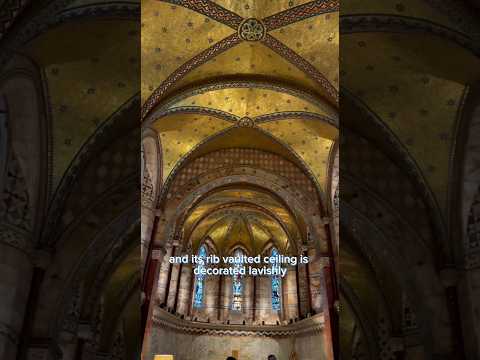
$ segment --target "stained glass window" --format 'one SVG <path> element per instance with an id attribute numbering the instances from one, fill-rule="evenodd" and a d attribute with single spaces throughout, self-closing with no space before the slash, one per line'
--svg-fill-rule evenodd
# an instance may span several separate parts
<path id="1" fill-rule="evenodd" d="M 232 287 L 232 310 L 238 311 L 242 311 L 243 286 L 242 277 L 239 273 L 233 276 Z M 234 257 L 240 257 L 243 255 L 243 251 L 240 249 L 234 250 Z M 241 262 L 236 261 L 233 267 L 239 269 L 243 266 Z"/>
<path id="2" fill-rule="evenodd" d="M 206 259 L 208 254 L 205 245 L 202 245 L 198 251 L 199 261 L 197 265 L 198 270 L 199 270 L 197 275 L 195 275 L 194 301 L 193 306 L 196 308 L 202 307 L 203 303 L 204 293 L 204 289 L 205 275 L 203 275 L 201 269 L 206 268 Z"/>
<path id="3" fill-rule="evenodd" d="M 280 276 L 272 276 L 271 279 L 272 296 L 271 297 L 272 305 L 272 309 L 275 311 L 280 311 L 281 307 L 281 296 L 280 298 L 281 290 L 281 281 Z M 273 248 L 271 252 L 271 257 L 275 257 L 279 254 L 277 249 Z M 274 267 L 280 267 L 280 264 L 275 263 Z"/>

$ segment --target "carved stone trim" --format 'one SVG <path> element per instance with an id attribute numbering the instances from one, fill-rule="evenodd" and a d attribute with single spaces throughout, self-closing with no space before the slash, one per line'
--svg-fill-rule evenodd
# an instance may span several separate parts
<path id="1" fill-rule="evenodd" d="M 338 92 L 332 84 L 310 63 L 294 51 L 272 36 L 268 34 L 262 42 L 262 43 L 304 72 L 307 76 L 317 83 L 326 93 L 328 97 L 334 104 L 338 104 L 339 98 Z"/>
<path id="2" fill-rule="evenodd" d="M 165 94 L 176 82 L 182 78 L 193 69 L 207 62 L 207 61 L 233 47 L 242 41 L 236 32 L 213 45 L 200 53 L 182 65 L 169 76 L 150 96 L 142 107 L 142 118 L 145 118 L 147 114 L 151 111 Z"/>
<path id="3" fill-rule="evenodd" d="M 206 0 L 163 0 L 161 1 L 181 6 L 197 12 L 210 18 L 214 20 L 224 24 L 232 28 L 237 29 L 240 24 L 242 20 L 241 16 L 219 5 L 212 1 Z"/>
<path id="4" fill-rule="evenodd" d="M 340 1 L 336 0 L 316 0 L 299 5 L 270 16 L 263 19 L 268 31 L 274 30 L 278 28 L 286 26 L 290 24 L 304 20 L 311 17 L 327 13 L 336 12 L 340 10 Z"/>
<path id="5" fill-rule="evenodd" d="M 268 337 L 290 337 L 313 333 L 323 333 L 325 319 L 323 313 L 319 314 L 292 324 L 286 325 L 257 326 L 253 325 L 234 325 L 193 322 L 179 318 L 167 312 L 163 309 L 155 307 L 152 320 L 154 325 L 168 328 L 174 331 L 191 334 L 199 334 L 215 336 L 245 336 Z"/>

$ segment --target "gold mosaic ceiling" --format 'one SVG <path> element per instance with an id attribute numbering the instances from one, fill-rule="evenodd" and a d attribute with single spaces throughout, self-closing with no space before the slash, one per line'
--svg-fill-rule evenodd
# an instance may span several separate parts
<path id="1" fill-rule="evenodd" d="M 144 0 L 142 4 L 142 98 L 144 115 L 150 115 L 146 123 L 159 133 L 164 154 L 164 181 L 179 161 L 200 145 L 228 134 L 246 119 L 252 130 L 248 147 L 261 147 L 255 142 L 265 133 L 297 156 L 315 177 L 322 188 L 327 185 L 329 153 L 337 137 L 338 57 L 338 1 L 267 1 L 263 2 L 245 1 L 174 1 Z M 261 34 L 252 41 L 244 34 L 242 25 L 248 17 L 261 20 L 250 27 Z M 169 18 L 168 22 L 160 22 L 159 18 Z M 267 145 L 267 150 L 276 152 L 273 147 Z"/>
<path id="2" fill-rule="evenodd" d="M 458 115 L 468 84 L 480 80 L 480 61 L 471 53 L 455 44 L 436 37 L 424 34 L 416 34 L 414 38 L 410 35 L 382 33 L 359 33 L 343 35 L 341 45 L 343 54 L 358 54 L 355 58 L 345 56 L 342 60 L 342 85 L 365 103 L 399 139 L 416 162 L 436 197 L 441 209 L 445 210 L 447 205 L 450 154 L 453 150 L 453 143 Z"/>
<path id="3" fill-rule="evenodd" d="M 134 40 L 138 36 L 139 26 L 135 21 L 114 21 L 95 21 L 79 24 L 75 22 L 62 25 L 51 30 L 37 38 L 28 46 L 27 51 L 40 65 L 44 73 L 50 101 L 53 144 L 53 187 L 57 186 L 69 165 L 82 146 L 101 124 L 123 104 L 137 92 L 139 62 L 137 44 Z M 132 41 L 124 40 L 132 37 Z"/>
<path id="4" fill-rule="evenodd" d="M 173 90 L 198 81 L 226 76 L 262 76 L 288 82 L 321 95 L 334 105 L 338 99 L 338 1 L 313 1 L 309 2 L 281 1 L 225 1 L 216 2 L 204 0 L 200 1 L 187 0 L 173 1 L 143 0 L 142 6 L 142 98 L 146 103 L 144 111 L 148 112 L 162 98 Z M 254 24 L 245 24 L 244 19 L 253 18 Z M 160 18 L 170 19 L 161 23 Z"/>
<path id="5" fill-rule="evenodd" d="M 264 191 L 249 189 L 229 189 L 216 192 L 199 203 L 184 222 L 184 235 L 191 243 L 194 251 L 197 251 L 201 243 L 208 238 L 214 243 L 217 250 L 220 254 L 227 254 L 238 245 L 242 246 L 252 254 L 259 254 L 271 241 L 282 253 L 287 253 L 296 248 L 292 242 L 300 238 L 298 227 L 290 211 Z"/>

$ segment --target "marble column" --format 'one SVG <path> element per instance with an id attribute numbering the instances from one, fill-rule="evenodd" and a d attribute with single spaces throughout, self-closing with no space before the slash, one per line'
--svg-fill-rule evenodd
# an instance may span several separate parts
<path id="1" fill-rule="evenodd" d="M 0 359 L 10 360 L 16 359 L 17 349 L 24 319 L 30 289 L 33 270 L 33 263 L 30 255 L 31 251 L 29 238 L 28 234 L 8 224 L 0 224 L 0 272 L 2 275 L 0 278 L 0 296 L 2 305 L 0 308 Z"/>
<path id="2" fill-rule="evenodd" d="M 179 277 L 180 279 L 181 264 L 177 263 L 171 264 L 170 277 L 169 282 L 167 285 L 168 289 L 167 300 L 166 305 L 167 303 L 167 308 L 174 310 L 176 301 L 178 285 Z M 178 249 L 174 247 L 173 256 L 180 256 Z"/>
<path id="3" fill-rule="evenodd" d="M 254 284 L 253 286 L 254 277 L 250 276 L 248 276 L 244 278 L 244 309 L 245 319 L 248 322 L 252 321 L 253 319 L 254 300 L 253 296 Z"/>
<path id="4" fill-rule="evenodd" d="M 191 286 L 192 278 L 193 273 L 191 264 L 183 264 L 180 279 L 179 291 L 177 301 L 177 308 L 176 310 L 179 314 L 187 316 L 191 299 L 191 294 L 192 284 Z"/>
<path id="5" fill-rule="evenodd" d="M 166 248 L 165 255 L 161 263 L 160 267 L 156 292 L 157 292 L 158 303 L 166 305 L 167 301 L 167 290 L 170 284 L 171 265 L 173 265 L 169 263 L 169 259 L 173 252 L 173 247 L 170 246 Z"/>
<path id="6" fill-rule="evenodd" d="M 287 274 L 285 278 L 286 286 L 285 284 L 286 289 L 284 298 L 286 311 L 286 320 L 294 319 L 299 317 L 299 311 L 297 287 L 297 282 L 296 267 L 288 267 Z"/>
<path id="7" fill-rule="evenodd" d="M 297 276 L 298 285 L 297 283 L 299 293 L 298 295 L 299 301 L 300 318 L 304 318 L 310 311 L 310 299 L 308 279 L 307 264 L 298 264 L 297 268 L 298 278 Z"/>
<path id="8" fill-rule="evenodd" d="M 323 307 L 322 294 L 322 290 L 323 265 L 320 257 L 316 257 L 316 249 L 313 248 L 308 250 L 308 256 L 310 260 L 308 265 L 309 273 L 309 281 L 311 301 L 310 300 L 312 312 L 316 314 L 322 312 Z"/>

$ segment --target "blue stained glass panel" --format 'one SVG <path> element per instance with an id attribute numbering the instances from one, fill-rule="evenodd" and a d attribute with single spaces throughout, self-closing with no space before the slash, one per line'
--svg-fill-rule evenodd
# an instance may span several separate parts
<path id="1" fill-rule="evenodd" d="M 204 292 L 204 283 L 205 275 L 201 274 L 200 270 L 206 267 L 206 259 L 208 255 L 206 247 L 202 245 L 199 250 L 198 254 L 200 262 L 196 265 L 199 270 L 199 272 L 195 277 L 194 302 L 193 305 L 195 308 L 199 308 L 203 306 Z"/>
<path id="2" fill-rule="evenodd" d="M 271 281 L 272 294 L 271 298 L 272 304 L 272 309 L 275 311 L 280 311 L 281 307 L 281 280 L 279 276 L 272 276 Z M 277 248 L 273 248 L 271 252 L 271 256 L 274 257 L 279 255 Z M 273 266 L 280 267 L 280 264 L 276 264 Z"/>

